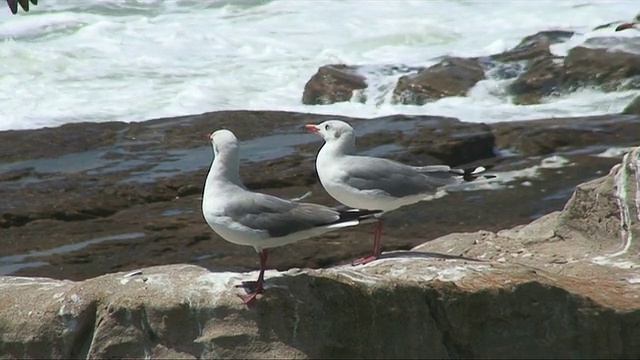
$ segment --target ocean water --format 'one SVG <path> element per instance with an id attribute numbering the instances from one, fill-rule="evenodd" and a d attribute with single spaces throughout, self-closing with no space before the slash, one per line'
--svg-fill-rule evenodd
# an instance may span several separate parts
<path id="1" fill-rule="evenodd" d="M 42 0 L 32 11 L 14 16 L 3 6 L 0 16 L 0 130 L 57 126 L 69 122 L 140 121 L 152 118 L 234 109 L 282 110 L 367 117 L 373 117 L 397 113 L 454 116 L 466 121 L 495 122 L 545 117 L 600 114 L 620 111 L 638 92 L 604 93 L 589 89 L 533 106 L 514 106 L 503 90 L 509 81 L 486 80 L 477 84 L 466 97 L 447 98 L 422 106 L 392 105 L 389 100 L 397 75 L 370 74 L 367 103 L 349 102 L 323 106 L 307 106 L 300 104 L 304 85 L 320 66 L 330 63 L 344 63 L 357 65 L 402 64 L 413 66 L 429 66 L 445 55 L 474 56 L 496 53 L 513 47 L 525 36 L 547 29 L 568 29 L 579 33 L 567 43 L 554 46 L 553 50 L 560 54 L 590 38 L 609 36 L 640 36 L 640 31 L 613 32 L 613 28 L 591 32 L 595 26 L 616 20 L 630 20 L 640 9 L 637 0 L 619 1 L 553 0 L 549 1 L 431 0 L 414 1 L 320 0 L 270 1 L 262 0 L 211 1 L 197 0 Z"/>

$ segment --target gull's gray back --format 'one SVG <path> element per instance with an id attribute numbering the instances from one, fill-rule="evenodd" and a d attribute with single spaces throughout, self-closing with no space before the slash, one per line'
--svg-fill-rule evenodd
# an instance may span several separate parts
<path id="1" fill-rule="evenodd" d="M 462 181 L 456 174 L 451 174 L 449 166 L 439 166 L 416 168 L 388 159 L 359 156 L 347 156 L 340 160 L 345 161 L 343 182 L 359 190 L 380 190 L 393 197 L 399 198 L 421 194 L 433 194 L 441 187 Z"/>
<path id="2" fill-rule="evenodd" d="M 282 237 L 297 232 L 336 221 L 340 218 L 338 212 L 326 207 L 314 204 L 293 202 L 268 195 L 246 191 L 239 192 L 235 194 L 227 194 L 233 196 L 231 201 L 225 206 L 225 213 L 235 221 L 251 229 L 267 231 L 271 237 Z"/>

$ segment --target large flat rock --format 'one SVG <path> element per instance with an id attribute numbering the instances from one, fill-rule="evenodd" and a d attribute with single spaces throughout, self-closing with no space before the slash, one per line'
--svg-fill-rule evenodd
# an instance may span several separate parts
<path id="1" fill-rule="evenodd" d="M 640 317 L 636 301 L 622 298 L 619 290 L 609 287 L 595 288 L 591 279 L 561 277 L 514 264 L 476 263 L 469 261 L 410 257 L 386 259 L 360 268 L 340 267 L 322 270 L 291 270 L 285 273 L 267 272 L 269 288 L 255 307 L 245 308 L 236 296 L 234 285 L 257 274 L 215 273 L 194 265 L 173 265 L 143 269 L 141 276 L 126 277 L 124 273 L 111 274 L 80 282 L 58 281 L 41 278 L 0 278 L 1 299 L 5 305 L 1 310 L 0 353 L 19 358 L 104 358 L 108 357 L 197 358 L 474 358 L 552 357 L 573 358 L 631 358 L 640 354 L 637 340 Z"/>

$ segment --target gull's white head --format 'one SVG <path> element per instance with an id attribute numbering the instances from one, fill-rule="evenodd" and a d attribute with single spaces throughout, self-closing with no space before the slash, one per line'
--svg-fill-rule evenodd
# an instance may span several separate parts
<path id="1" fill-rule="evenodd" d="M 320 136 L 328 143 L 336 141 L 349 141 L 354 138 L 354 129 L 347 123 L 343 121 L 337 120 L 329 120 L 316 125 L 312 124 L 304 125 L 304 129 L 311 132 L 318 134 Z"/>
<path id="2" fill-rule="evenodd" d="M 218 157 L 219 154 L 236 150 L 237 152 L 238 146 L 238 141 L 235 135 L 230 131 L 225 129 L 221 129 L 211 133 L 208 137 L 212 144 L 215 156 Z"/>
<path id="3" fill-rule="evenodd" d="M 213 162 L 209 173 L 207 177 L 207 183 L 216 180 L 223 179 L 242 186 L 239 175 L 239 144 L 235 135 L 230 130 L 222 129 L 209 134 L 208 137 L 211 142 L 213 148 L 214 154 Z"/>

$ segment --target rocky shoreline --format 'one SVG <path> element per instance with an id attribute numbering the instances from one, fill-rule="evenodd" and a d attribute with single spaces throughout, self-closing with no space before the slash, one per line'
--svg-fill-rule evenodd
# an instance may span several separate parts
<path id="1" fill-rule="evenodd" d="M 504 52 L 483 57 L 466 58 L 446 56 L 430 67 L 414 67 L 398 64 L 374 64 L 370 65 L 330 64 L 320 67 L 305 85 L 302 102 L 308 105 L 323 105 L 347 101 L 367 103 L 368 73 L 400 75 L 393 89 L 385 89 L 392 92 L 391 103 L 409 105 L 422 105 L 445 97 L 464 96 L 480 81 L 488 79 L 509 81 L 502 95 L 515 104 L 524 105 L 539 104 L 549 99 L 576 91 L 589 88 L 607 92 L 640 89 L 640 38 L 603 36 L 589 39 L 582 44 L 568 50 L 566 56 L 553 55 L 551 46 L 567 42 L 577 34 L 571 31 L 557 30 L 547 30 L 525 37 L 517 46 Z"/>
<path id="2" fill-rule="evenodd" d="M 149 267 L 133 272 L 113 273 L 78 282 L 0 275 L 0 328 L 0 353 L 17 358 L 142 358 L 516 358 L 636 358 L 640 352 L 637 327 L 640 322 L 638 261 L 640 148 L 634 148 L 604 176 L 579 185 L 561 211 L 555 211 L 525 225 L 497 232 L 483 231 L 450 234 L 407 251 L 387 252 L 378 260 L 363 266 L 342 265 L 318 270 L 293 268 L 285 272 L 267 271 L 266 291 L 256 306 L 247 308 L 237 299 L 237 283 L 255 277 L 255 273 L 215 272 L 201 266 L 182 264 Z"/>
<path id="3" fill-rule="evenodd" d="M 299 130 L 302 124 L 332 117 L 300 113 L 235 111 L 153 120 L 137 123 L 69 124 L 62 127 L 0 133 L 0 192 L 4 200 L 0 208 L 0 235 L 4 245 L 0 250 L 0 272 L 5 275 L 45 276 L 62 279 L 80 280 L 111 272 L 172 263 L 189 263 L 213 269 L 241 270 L 257 268 L 254 249 L 229 244 L 213 234 L 201 217 L 200 200 L 203 182 L 212 157 L 205 135 L 218 128 L 230 128 L 241 139 L 244 157 L 240 173 L 248 187 L 281 196 L 296 197 L 312 190 L 311 202 L 335 205 L 318 183 L 313 164 L 315 154 L 321 145 L 317 138 Z M 611 157 L 595 156 L 611 148 L 634 146 L 640 142 L 640 116 L 618 115 L 487 124 L 461 122 L 456 119 L 426 116 L 395 116 L 373 119 L 352 119 L 334 116 L 352 123 L 358 135 L 358 151 L 421 165 L 443 163 L 455 166 L 484 164 L 493 165 L 498 181 L 403 209 L 389 215 L 385 231 L 384 251 L 407 249 L 451 232 L 486 230 L 495 231 L 525 223 L 562 207 L 577 184 L 601 176 L 620 159 L 621 154 Z M 296 267 L 319 268 L 343 263 L 370 250 L 371 228 L 362 226 L 276 249 L 270 265 L 281 270 Z"/>
<path id="4" fill-rule="evenodd" d="M 597 116 L 542 119 L 488 124 L 443 117 L 398 115 L 369 119 L 275 111 L 224 111 L 139 122 L 75 123 L 53 128 L 0 132 L 0 304 L 0 357 L 39 358 L 169 357 L 174 358 L 398 358 L 402 357 L 469 358 L 551 357 L 558 358 L 638 358 L 640 316 L 638 274 L 640 117 L 639 96 L 621 113 Z M 203 183 L 213 155 L 206 135 L 219 128 L 231 129 L 241 141 L 241 176 L 248 188 L 293 199 L 311 191 L 310 202 L 337 205 L 319 185 L 313 161 L 322 143 L 318 137 L 301 131 L 301 125 L 332 118 L 348 121 L 356 130 L 358 152 L 391 158 L 415 165 L 488 166 L 496 178 L 453 189 L 447 196 L 399 209 L 386 217 L 382 259 L 363 266 L 352 267 L 349 260 L 370 252 L 372 227 L 362 225 L 275 249 L 270 259 L 266 291 L 255 307 L 244 307 L 237 298 L 239 281 L 255 278 L 258 265 L 254 249 L 226 243 L 206 226 L 200 211 Z M 637 39 L 595 38 L 560 57 L 552 55 L 551 46 L 567 41 L 574 33 L 566 31 L 544 31 L 524 39 L 515 49 L 483 58 L 444 57 L 434 66 L 413 68 L 396 64 L 376 66 L 374 71 L 402 75 L 391 91 L 395 103 L 419 105 L 447 96 L 465 96 L 470 88 L 487 78 L 510 79 L 505 95 L 518 104 L 535 104 L 574 90 L 593 86 L 603 91 L 639 89 L 640 61 Z M 359 65 L 339 64 L 322 66 L 306 85 L 302 103 L 318 105 L 343 101 L 366 102 L 368 83 Z"/>

